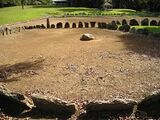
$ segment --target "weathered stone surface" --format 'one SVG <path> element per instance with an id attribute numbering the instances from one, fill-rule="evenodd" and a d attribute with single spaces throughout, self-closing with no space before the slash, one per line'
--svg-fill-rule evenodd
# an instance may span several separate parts
<path id="1" fill-rule="evenodd" d="M 66 114 L 73 114 L 75 113 L 77 108 L 75 104 L 73 103 L 68 102 L 57 98 L 47 96 L 43 96 L 39 94 L 33 94 L 32 97 L 32 99 L 37 109 L 38 109 L 43 112 L 47 113 L 51 113 L 55 114 L 53 113 Z"/>
<path id="2" fill-rule="evenodd" d="M 55 25 L 53 24 L 51 24 L 51 28 L 55 28 Z"/>
<path id="3" fill-rule="evenodd" d="M 46 28 L 44 24 L 41 24 L 41 28 L 44 29 Z"/>
<path id="4" fill-rule="evenodd" d="M 129 25 L 134 26 L 139 26 L 139 24 L 137 20 L 135 19 L 131 19 Z"/>
<path id="5" fill-rule="evenodd" d="M 150 19 L 146 18 L 142 20 L 141 23 L 142 26 L 148 26 L 149 24 L 149 20 Z"/>
<path id="6" fill-rule="evenodd" d="M 87 34 L 83 34 L 80 39 L 82 41 L 87 41 L 95 39 L 95 37 L 91 34 L 85 33 Z"/>
<path id="7" fill-rule="evenodd" d="M 57 22 L 56 28 L 62 28 L 63 26 L 63 25 L 60 21 L 58 24 Z"/>
<path id="8" fill-rule="evenodd" d="M 158 24 L 156 20 L 152 20 L 150 23 L 150 26 L 157 26 Z"/>
<path id="9" fill-rule="evenodd" d="M 47 28 L 50 28 L 50 21 L 48 17 L 46 20 L 47 24 Z"/>
<path id="10" fill-rule="evenodd" d="M 70 24 L 67 22 L 66 21 L 64 28 L 70 28 Z"/>
<path id="11" fill-rule="evenodd" d="M 41 25 L 36 25 L 35 27 L 39 29 L 41 28 Z"/>
<path id="12" fill-rule="evenodd" d="M 98 28 L 102 28 L 102 22 L 98 22 Z"/>
<path id="13" fill-rule="evenodd" d="M 72 28 L 76 28 L 76 23 L 73 23 L 72 26 Z"/>
<path id="14" fill-rule="evenodd" d="M 85 23 L 85 28 L 89 28 L 89 23 L 85 22 L 84 25 Z"/>
<path id="15" fill-rule="evenodd" d="M 10 113 L 14 113 L 18 114 L 24 111 L 25 110 L 29 110 L 33 108 L 34 106 L 33 101 L 24 95 L 18 93 L 14 93 L 7 89 L 1 86 L 0 87 L 0 108 L 4 110 L 6 112 Z"/>
<path id="16" fill-rule="evenodd" d="M 157 90 L 153 92 L 146 97 L 141 101 L 139 102 L 138 106 L 138 110 L 146 112 L 146 113 L 151 115 L 154 116 L 160 116 L 160 89 L 158 90 Z"/>
<path id="17" fill-rule="evenodd" d="M 90 101 L 86 106 L 86 110 L 89 111 L 112 111 L 127 110 L 132 110 L 133 108 L 137 103 L 136 101 L 129 99 L 116 99 L 109 101 L 110 100 L 106 101 Z"/>
<path id="18" fill-rule="evenodd" d="M 83 23 L 81 22 L 78 23 L 78 28 L 83 28 Z"/>
<path id="19" fill-rule="evenodd" d="M 160 102 L 160 89 L 158 90 L 157 90 L 153 92 L 143 99 L 139 104 L 139 106 L 147 106 L 155 103 L 156 102 Z"/>
<path id="20" fill-rule="evenodd" d="M 91 27 L 94 28 L 96 24 L 96 22 L 90 22 Z"/>

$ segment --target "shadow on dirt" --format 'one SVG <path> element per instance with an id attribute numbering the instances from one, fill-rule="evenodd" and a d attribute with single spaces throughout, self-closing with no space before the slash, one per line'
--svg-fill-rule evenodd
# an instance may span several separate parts
<path id="1" fill-rule="evenodd" d="M 118 37 L 122 40 L 118 41 L 119 42 L 123 42 L 126 47 L 126 49 L 128 49 L 141 55 L 147 55 L 151 57 L 159 58 L 160 56 L 160 39 L 158 38 L 153 37 L 149 36 L 134 34 L 123 34 Z"/>
<path id="2" fill-rule="evenodd" d="M 120 117 L 125 118 L 129 117 L 131 115 L 132 111 L 96 111 L 94 112 L 93 110 L 92 112 L 88 112 L 84 114 L 82 114 L 79 116 L 78 116 L 77 120 L 97 120 L 102 119 L 100 120 L 113 119 L 119 119 Z"/>
<path id="3" fill-rule="evenodd" d="M 19 118 L 25 118 L 40 119 L 49 119 L 62 120 L 66 120 L 72 117 L 70 116 L 73 114 L 65 113 L 54 113 L 54 115 L 52 111 L 52 113 L 45 113 L 35 108 L 30 111 L 14 117 Z"/>
<path id="4" fill-rule="evenodd" d="M 44 60 L 45 59 L 36 59 L 38 60 L 30 61 L 29 61 L 18 63 L 11 65 L 4 65 L 0 66 L 0 82 L 10 82 L 19 80 L 20 77 L 25 76 L 35 75 L 36 73 L 35 71 L 40 69 L 42 68 L 42 64 Z"/>

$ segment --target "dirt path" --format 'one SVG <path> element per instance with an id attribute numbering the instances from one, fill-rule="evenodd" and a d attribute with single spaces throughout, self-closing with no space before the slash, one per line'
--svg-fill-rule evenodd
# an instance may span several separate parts
<path id="1" fill-rule="evenodd" d="M 44 30 L 31 30 L 1 38 L 0 39 L 0 64 L 1 66 L 8 64 L 14 65 L 14 64 L 23 62 L 27 60 L 31 60 L 40 57 L 45 59 L 41 69 L 29 71 L 34 74 L 29 74 L 19 77 L 21 73 L 10 76 L 11 78 L 4 83 L 2 81 L 0 84 L 5 84 L 10 89 L 14 91 L 27 92 L 41 92 L 44 94 L 52 94 L 55 96 L 68 100 L 73 100 L 107 99 L 115 97 L 122 98 L 122 97 L 139 99 L 143 97 L 151 91 L 160 88 L 160 59 L 159 55 L 160 47 L 156 47 L 156 42 L 150 45 L 152 38 L 148 37 L 148 38 L 136 35 L 134 37 L 122 32 L 97 29 L 48 29 Z M 79 39 L 82 33 L 92 33 L 96 38 L 96 40 L 87 42 L 80 41 Z"/>

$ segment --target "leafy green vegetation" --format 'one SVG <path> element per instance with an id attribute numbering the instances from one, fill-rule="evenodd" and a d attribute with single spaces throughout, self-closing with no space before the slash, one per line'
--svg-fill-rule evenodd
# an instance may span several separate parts
<path id="1" fill-rule="evenodd" d="M 160 34 L 160 26 L 133 26 L 137 29 L 146 29 L 151 33 Z"/>
<path id="2" fill-rule="evenodd" d="M 15 6 L 17 7 L 12 7 L 0 8 L 0 25 L 5 24 L 15 23 L 16 22 L 30 20 L 39 18 L 47 16 L 66 16 L 64 15 L 73 16 L 97 16 L 99 15 L 104 16 L 109 15 L 113 16 L 130 15 L 142 16 L 146 14 L 147 16 L 147 13 L 143 12 L 138 12 L 134 10 L 128 9 L 115 9 L 108 11 L 104 11 L 92 8 L 78 7 L 62 7 L 44 6 L 25 6 L 25 9 L 23 10 L 22 11 L 21 6 Z"/>

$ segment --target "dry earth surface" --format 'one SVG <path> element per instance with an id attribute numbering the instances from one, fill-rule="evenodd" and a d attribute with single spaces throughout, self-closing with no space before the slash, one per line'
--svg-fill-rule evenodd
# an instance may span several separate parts
<path id="1" fill-rule="evenodd" d="M 0 84 L 4 84 L 8 88 L 14 91 L 30 94 L 39 92 L 43 94 L 53 95 L 66 100 L 77 102 L 86 101 L 94 99 L 101 100 L 105 100 L 115 98 L 133 98 L 137 100 L 140 100 L 150 92 L 160 88 L 160 46 L 159 39 L 138 35 L 134 35 L 122 32 L 87 28 L 89 29 L 56 29 L 34 30 L 25 31 L 0 38 L 0 69 L 4 68 L 4 65 L 11 65 L 15 67 L 15 69 L 20 69 L 16 63 L 22 63 L 26 61 L 33 61 L 39 59 L 45 59 L 36 64 L 36 68 L 32 67 L 26 70 L 16 70 L 19 72 L 10 73 L 9 77 L 4 81 L 0 82 Z M 83 33 L 91 33 L 97 38 L 92 41 L 80 41 L 80 38 Z"/>

